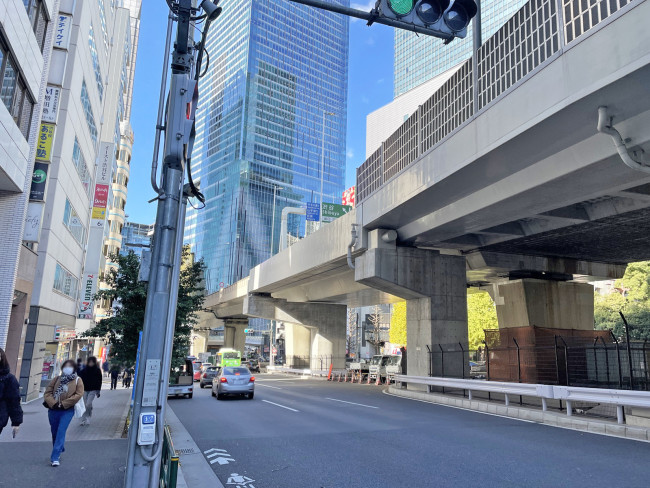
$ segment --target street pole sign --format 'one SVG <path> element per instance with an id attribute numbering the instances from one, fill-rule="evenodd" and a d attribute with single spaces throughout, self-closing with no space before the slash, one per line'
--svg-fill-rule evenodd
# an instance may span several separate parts
<path id="1" fill-rule="evenodd" d="M 314 203 L 308 202 L 306 209 L 306 220 L 309 221 L 318 222 L 320 219 L 320 207 L 319 203 Z"/>
<path id="2" fill-rule="evenodd" d="M 332 203 L 324 203 L 323 205 L 322 214 L 323 218 L 331 218 L 335 219 L 341 217 L 346 214 L 350 211 L 352 207 L 347 205 L 338 204 Z"/>

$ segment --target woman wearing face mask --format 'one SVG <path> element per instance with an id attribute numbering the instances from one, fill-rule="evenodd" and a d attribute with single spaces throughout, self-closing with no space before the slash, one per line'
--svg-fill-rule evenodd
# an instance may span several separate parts
<path id="1" fill-rule="evenodd" d="M 48 385 L 44 395 L 44 401 L 48 408 L 48 416 L 52 434 L 53 449 L 51 456 L 51 463 L 53 467 L 60 465 L 60 456 L 64 449 L 65 438 L 67 429 L 74 415 L 74 405 L 83 397 L 84 391 L 83 381 L 77 377 L 76 370 L 76 363 L 72 360 L 68 360 L 63 363 L 61 375 L 53 379 Z"/>
<path id="2" fill-rule="evenodd" d="M 0 348 L 0 434 L 10 419 L 14 438 L 18 435 L 19 427 L 23 421 L 23 412 L 20 403 L 19 385 L 17 380 L 14 375 L 10 373 L 10 367 L 6 356 L 4 350 Z"/>

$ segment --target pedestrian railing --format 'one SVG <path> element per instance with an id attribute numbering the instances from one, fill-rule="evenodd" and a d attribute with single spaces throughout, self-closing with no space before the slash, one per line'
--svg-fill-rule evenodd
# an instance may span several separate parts
<path id="1" fill-rule="evenodd" d="M 510 396 L 521 396 L 536 397 L 541 399 L 543 412 L 547 410 L 547 400 L 563 400 L 566 404 L 566 416 L 573 416 L 573 402 L 585 402 L 614 405 L 617 412 L 617 420 L 619 424 L 624 423 L 624 407 L 631 407 L 650 408 L 650 393 L 641 391 L 621 390 L 533 384 L 502 382 L 452 378 L 420 376 L 395 375 L 396 383 L 418 384 L 426 385 L 430 391 L 431 387 L 458 389 L 466 391 L 471 401 L 473 392 L 483 392 L 501 394 L 505 395 L 505 404 L 509 406 Z"/>
<path id="2" fill-rule="evenodd" d="M 159 488 L 176 488 L 177 484 L 178 467 L 179 463 L 179 458 L 176 454 L 173 444 L 170 431 L 168 426 L 165 426 L 164 433 L 162 455 L 160 473 L 160 477 Z"/>

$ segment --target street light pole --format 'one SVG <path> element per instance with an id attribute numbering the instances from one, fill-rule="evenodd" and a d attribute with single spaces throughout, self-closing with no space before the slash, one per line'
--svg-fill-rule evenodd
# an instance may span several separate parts
<path id="1" fill-rule="evenodd" d="M 320 198 L 319 221 L 319 227 L 322 227 L 322 221 L 323 195 L 324 174 L 325 164 L 325 117 L 329 115 L 329 116 L 333 116 L 336 114 L 332 112 L 327 112 L 323 109 L 322 132 L 322 140 L 321 161 L 320 184 Z"/>

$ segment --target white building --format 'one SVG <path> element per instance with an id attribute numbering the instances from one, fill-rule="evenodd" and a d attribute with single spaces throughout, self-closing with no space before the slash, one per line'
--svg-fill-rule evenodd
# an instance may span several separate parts
<path id="1" fill-rule="evenodd" d="M 131 131 L 126 122 L 126 105 L 130 106 L 132 82 L 128 67 L 133 60 L 131 10 L 121 7 L 123 1 L 93 0 L 61 0 L 58 11 L 51 11 L 56 21 L 50 69 L 48 75 L 48 90 L 57 94 L 57 104 L 42 116 L 49 122 L 42 131 L 51 139 L 51 148 L 36 155 L 37 162 L 44 163 L 47 173 L 40 235 L 36 232 L 33 247 L 37 254 L 37 263 L 20 377 L 23 393 L 28 400 L 36 396 L 43 380 L 55 373 L 62 360 L 99 352 L 90 340 L 74 341 L 75 336 L 92 325 L 94 305 L 86 299 L 96 292 L 99 273 L 102 268 L 103 242 L 111 230 L 106 224 L 107 210 L 118 197 L 113 194 L 112 179 L 117 173 L 117 159 L 124 130 Z M 85 354 L 77 354 L 83 348 Z"/>
<path id="2" fill-rule="evenodd" d="M 41 219 L 40 204 L 29 204 L 35 156 L 39 139 L 40 124 L 54 34 L 54 29 L 58 0 L 1 0 L 0 5 L 0 108 L 0 233 L 2 237 L 0 241 L 0 346 L 6 350 L 12 371 L 19 374 L 23 352 L 23 339 L 27 331 L 25 324 L 29 311 L 36 260 L 36 255 L 31 244 L 23 245 L 23 231 L 32 236 Z M 34 190 L 41 191 L 40 179 Z M 42 172 L 37 172 L 36 177 L 43 178 Z"/>

